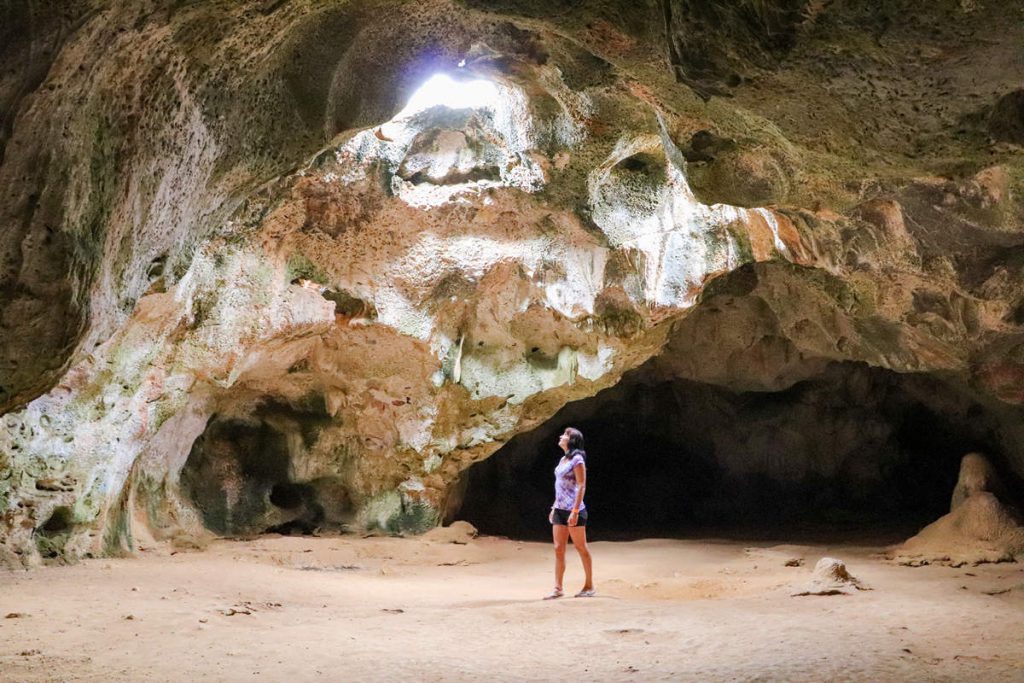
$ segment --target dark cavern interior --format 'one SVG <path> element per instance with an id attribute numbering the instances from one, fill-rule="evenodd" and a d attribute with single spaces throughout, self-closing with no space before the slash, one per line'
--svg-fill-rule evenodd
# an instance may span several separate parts
<path id="1" fill-rule="evenodd" d="M 554 443 L 565 425 L 577 425 L 594 444 L 587 449 L 593 481 L 587 488 L 587 505 L 600 513 L 601 529 L 614 538 L 630 538 L 740 534 L 800 538 L 808 534 L 881 533 L 911 534 L 947 512 L 964 453 L 984 452 L 1006 470 L 999 422 L 982 407 L 933 377 L 902 375 L 857 364 L 828 364 L 823 373 L 780 391 L 737 392 L 682 379 L 656 381 L 642 367 L 596 397 L 566 406 L 547 425 L 512 440 L 495 455 L 468 470 L 464 502 L 457 516 L 471 522 L 483 532 L 536 539 L 550 534 L 543 513 L 549 503 L 551 471 L 561 455 Z"/>

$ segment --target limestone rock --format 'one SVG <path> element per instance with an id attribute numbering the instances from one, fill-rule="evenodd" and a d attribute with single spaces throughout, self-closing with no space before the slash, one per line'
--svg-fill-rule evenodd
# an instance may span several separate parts
<path id="1" fill-rule="evenodd" d="M 475 119 L 440 128 L 429 128 L 416 135 L 397 172 L 398 177 L 416 184 L 427 182 L 439 185 L 464 183 L 483 180 L 498 181 L 501 177 L 501 166 L 508 161 L 503 150 L 488 139 L 488 131 Z"/>
<path id="2" fill-rule="evenodd" d="M 928 526 L 901 545 L 889 550 L 890 557 L 899 563 L 914 566 L 933 564 L 945 564 L 953 566 L 1011 561 L 1024 554 L 1024 526 L 1018 511 L 1001 501 L 994 492 L 1003 490 L 993 467 L 982 454 L 972 453 L 963 458 L 958 481 L 952 497 L 951 512 Z"/>
<path id="3" fill-rule="evenodd" d="M 1000 97 L 992 108 L 988 124 L 989 131 L 994 139 L 1019 145 L 1024 145 L 1024 90 L 1015 90 Z"/>
<path id="4" fill-rule="evenodd" d="M 972 496 L 986 492 L 991 493 L 998 498 L 1002 498 L 1004 493 L 1000 480 L 994 468 L 990 462 L 982 453 L 969 453 L 962 458 L 958 479 L 952 495 L 950 511 L 954 512 Z"/>
<path id="5" fill-rule="evenodd" d="M 463 521 L 456 521 L 447 526 L 434 528 L 423 535 L 423 539 L 428 541 L 440 543 L 448 543 L 464 545 L 477 536 L 477 529 L 470 523 Z"/>
<path id="6" fill-rule="evenodd" d="M 753 207 L 784 203 L 787 198 L 792 173 L 787 163 L 769 150 L 757 148 L 741 149 L 719 152 L 713 160 L 704 165 L 690 166 L 690 174 L 696 194 L 708 204 L 723 203 L 749 207 Z"/>
<path id="7" fill-rule="evenodd" d="M 871 589 L 849 573 L 844 562 L 839 559 L 828 557 L 823 557 L 816 564 L 813 571 L 813 578 L 797 592 L 793 593 L 793 597 L 800 596 L 819 595 L 824 596 L 831 595 L 848 594 L 854 591 L 862 591 Z"/>
<path id="8" fill-rule="evenodd" d="M 886 260 L 895 260 L 902 261 L 916 257 L 917 246 L 907 230 L 903 208 L 898 201 L 891 199 L 873 199 L 856 206 L 852 215 L 870 226 L 866 234 L 858 231 L 849 236 L 847 244 L 853 258 L 847 257 L 854 266 L 869 260 L 879 265 L 884 264 Z"/>
<path id="9" fill-rule="evenodd" d="M 720 137 L 707 130 L 701 130 L 692 135 L 687 146 L 681 150 L 684 156 L 688 162 L 711 162 L 723 154 L 734 150 L 738 147 L 734 140 Z"/>

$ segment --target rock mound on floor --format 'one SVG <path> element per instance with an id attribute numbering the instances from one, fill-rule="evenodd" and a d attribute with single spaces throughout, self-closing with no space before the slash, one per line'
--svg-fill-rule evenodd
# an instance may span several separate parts
<path id="1" fill-rule="evenodd" d="M 478 532 L 476 528 L 468 522 L 462 521 L 456 521 L 446 527 L 437 527 L 423 534 L 422 538 L 428 541 L 441 543 L 468 544 L 469 541 L 476 537 Z"/>
<path id="2" fill-rule="evenodd" d="M 871 590 L 867 586 L 849 573 L 844 562 L 835 558 L 823 557 L 816 563 L 812 579 L 792 596 L 824 595 L 822 596 L 848 594 L 854 591 Z"/>
<path id="3" fill-rule="evenodd" d="M 890 550 L 890 558 L 901 564 L 912 566 L 943 564 L 955 567 L 988 563 L 1013 561 L 1018 557 L 1024 557 L 1024 525 L 1017 510 L 999 498 L 1005 496 L 1004 489 L 991 463 L 982 454 L 972 453 L 963 457 L 958 481 L 953 494 L 950 513 L 931 524 L 901 545 Z"/>

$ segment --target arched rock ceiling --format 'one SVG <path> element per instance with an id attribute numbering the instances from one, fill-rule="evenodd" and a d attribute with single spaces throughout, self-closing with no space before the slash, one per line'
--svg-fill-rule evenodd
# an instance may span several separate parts
<path id="1" fill-rule="evenodd" d="M 855 360 L 901 372 L 941 372 L 1008 406 L 1024 401 L 1020 102 L 1024 26 L 1015 3 L 892 3 L 740 2 L 329 2 L 266 0 L 259 2 L 6 4 L 0 28 L 0 189 L 0 421 L 0 560 L 16 563 L 130 548 L 145 529 L 169 538 L 199 532 L 199 513 L 179 494 L 178 476 L 211 418 L 271 427 L 289 443 L 293 481 L 340 481 L 355 524 L 420 527 L 434 522 L 460 472 L 503 442 L 660 352 L 667 372 L 736 388 L 783 389 L 816 362 Z M 388 124 L 420 83 L 438 70 L 490 79 L 501 93 L 497 107 L 469 112 L 434 110 Z M 292 418 L 267 417 L 266 405 L 284 405 Z"/>

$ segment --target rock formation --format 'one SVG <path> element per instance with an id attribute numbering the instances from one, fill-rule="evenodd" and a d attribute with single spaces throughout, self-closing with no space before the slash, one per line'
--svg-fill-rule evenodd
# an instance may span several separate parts
<path id="1" fill-rule="evenodd" d="M 815 565 L 812 578 L 796 592 L 792 594 L 794 597 L 842 595 L 857 591 L 872 590 L 850 574 L 844 562 L 838 559 L 829 557 L 822 557 Z"/>
<path id="2" fill-rule="evenodd" d="M 894 559 L 904 565 L 948 564 L 952 566 L 975 565 L 988 562 L 1014 561 L 1016 557 L 1024 555 L 1024 523 L 1018 510 L 1006 503 L 1006 492 L 990 462 L 982 454 L 972 453 L 964 456 L 949 513 L 923 529 L 919 533 L 891 551 Z"/>
<path id="3" fill-rule="evenodd" d="M 780 393 L 850 362 L 949 388 L 948 411 L 971 410 L 1008 470 L 1024 474 L 1020 413 L 1024 393 L 1020 106 L 1015 70 L 1024 31 L 1010 7 L 949 3 L 905 13 L 899 1 L 878 12 L 872 3 L 600 3 L 594 7 L 518 0 L 192 3 L 128 2 L 100 8 L 70 0 L 49 8 L 14 2 L 0 30 L 0 188 L 0 563 L 16 565 L 135 550 L 140 536 L 199 543 L 207 535 L 328 527 L 424 532 L 460 507 L 467 469 L 518 435 L 529 435 L 569 403 L 594 396 L 638 368 L 651 383 L 698 382 L 732 392 Z M 777 461 L 786 448 L 748 436 L 729 451 L 740 473 L 761 469 L 784 482 L 809 469 Z M 446 74 L 442 98 L 418 100 L 417 88 L 436 74 Z M 452 83 L 471 84 L 474 96 L 457 103 Z M 830 444 L 858 431 L 852 417 Z"/>

